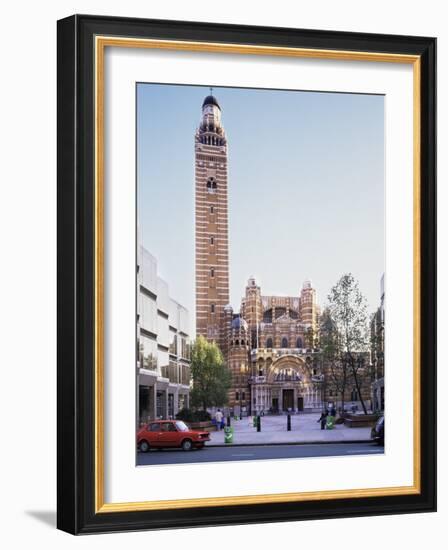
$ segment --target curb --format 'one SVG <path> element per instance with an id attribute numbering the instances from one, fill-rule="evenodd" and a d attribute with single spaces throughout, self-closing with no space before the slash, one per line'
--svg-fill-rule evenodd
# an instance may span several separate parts
<path id="1" fill-rule="evenodd" d="M 290 442 L 257 443 L 237 443 L 227 444 L 223 443 L 215 444 L 206 444 L 204 448 L 221 447 L 228 447 L 226 448 L 235 447 L 260 447 L 283 446 L 288 446 L 311 445 L 323 445 L 346 444 L 353 444 L 372 443 L 376 443 L 370 439 L 365 439 L 363 440 L 355 440 L 333 441 L 312 441 Z"/>

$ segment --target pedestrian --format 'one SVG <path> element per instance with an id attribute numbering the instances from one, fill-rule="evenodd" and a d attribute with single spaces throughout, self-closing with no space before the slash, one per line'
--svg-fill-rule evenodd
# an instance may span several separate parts
<path id="1" fill-rule="evenodd" d="M 321 430 L 323 430 L 325 429 L 327 420 L 328 412 L 326 409 L 325 411 L 323 411 L 320 417 L 317 421 L 318 422 L 320 422 L 321 426 Z"/>
<path id="2" fill-rule="evenodd" d="M 223 413 L 222 413 L 219 408 L 215 414 L 215 417 L 216 423 L 218 430 L 221 430 L 223 427 Z"/>
<path id="3" fill-rule="evenodd" d="M 330 415 L 334 417 L 336 417 L 336 410 L 334 405 L 333 404 L 330 410 Z"/>

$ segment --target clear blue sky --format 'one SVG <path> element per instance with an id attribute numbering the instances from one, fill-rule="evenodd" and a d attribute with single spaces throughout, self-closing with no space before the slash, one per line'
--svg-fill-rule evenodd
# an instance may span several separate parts
<path id="1" fill-rule="evenodd" d="M 317 290 L 319 303 L 323 306 L 330 289 L 342 274 L 352 272 L 358 281 L 372 311 L 379 305 L 380 278 L 384 270 L 384 96 L 370 95 L 222 88 L 215 87 L 213 92 L 220 102 L 229 148 L 230 303 L 238 310 L 248 276 L 254 275 L 262 287 L 262 294 L 298 295 L 303 281 L 309 278 Z M 158 259 L 159 275 L 168 282 L 171 296 L 190 309 L 192 334 L 194 326 L 194 135 L 200 119 L 202 101 L 209 92 L 208 87 L 146 84 L 137 85 L 137 165 L 138 213 L 143 245 Z"/>

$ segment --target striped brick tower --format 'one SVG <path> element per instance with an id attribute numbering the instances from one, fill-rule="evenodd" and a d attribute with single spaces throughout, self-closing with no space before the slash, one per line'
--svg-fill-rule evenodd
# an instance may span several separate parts
<path id="1" fill-rule="evenodd" d="M 202 335 L 209 340 L 217 343 L 225 355 L 226 349 L 226 321 L 224 308 L 229 302 L 229 264 L 228 241 L 228 201 L 227 178 L 227 142 L 225 132 L 221 123 L 221 109 L 217 100 L 211 93 L 203 101 L 201 122 L 195 136 L 195 234 L 196 256 L 196 335 Z"/>

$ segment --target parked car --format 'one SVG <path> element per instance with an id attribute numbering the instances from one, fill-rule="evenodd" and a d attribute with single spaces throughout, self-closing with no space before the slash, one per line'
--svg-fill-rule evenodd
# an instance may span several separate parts
<path id="1" fill-rule="evenodd" d="M 375 425 L 372 429 L 371 432 L 371 439 L 376 442 L 380 445 L 384 446 L 384 416 L 381 416 L 377 421 Z"/>
<path id="2" fill-rule="evenodd" d="M 183 421 L 177 420 L 159 420 L 151 422 L 140 429 L 137 433 L 137 447 L 142 452 L 147 452 L 152 448 L 161 448 L 176 447 L 181 448 L 185 451 L 189 451 L 194 448 L 202 449 L 207 441 L 211 440 L 208 432 L 191 430 Z"/>

